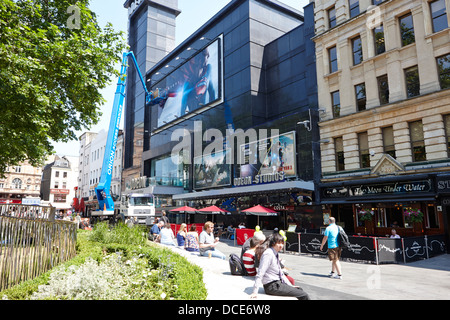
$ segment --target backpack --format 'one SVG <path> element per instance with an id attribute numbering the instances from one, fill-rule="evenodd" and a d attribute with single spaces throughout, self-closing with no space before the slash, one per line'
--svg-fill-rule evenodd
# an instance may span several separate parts
<path id="1" fill-rule="evenodd" d="M 239 275 L 243 276 L 247 274 L 243 263 L 239 257 L 235 254 L 230 254 L 229 259 L 230 270 L 232 275 Z"/>
<path id="2" fill-rule="evenodd" d="M 349 239 L 348 236 L 341 226 L 338 226 L 339 234 L 338 232 L 339 246 L 340 247 L 344 249 L 348 249 L 350 245 Z"/>

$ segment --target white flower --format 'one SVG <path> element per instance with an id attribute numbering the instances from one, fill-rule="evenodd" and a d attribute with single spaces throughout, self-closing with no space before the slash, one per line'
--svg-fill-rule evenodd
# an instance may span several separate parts
<path id="1" fill-rule="evenodd" d="M 165 299 L 166 295 L 163 291 L 160 296 L 162 299 Z"/>

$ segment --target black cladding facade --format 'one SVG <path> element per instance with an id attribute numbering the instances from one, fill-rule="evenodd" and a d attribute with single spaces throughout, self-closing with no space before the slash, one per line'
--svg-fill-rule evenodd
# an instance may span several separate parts
<path id="1" fill-rule="evenodd" d="M 178 70 L 194 56 L 219 38 L 220 48 L 223 53 L 221 62 L 223 67 L 220 71 L 222 97 L 210 108 L 197 114 L 192 114 L 186 119 L 174 117 L 174 122 L 158 123 L 158 104 L 145 107 L 145 115 L 141 109 L 131 118 L 143 120 L 143 175 L 150 177 L 159 176 L 159 170 L 155 160 L 169 157 L 174 147 L 180 142 L 172 140 L 172 133 L 178 128 L 188 129 L 192 136 L 195 121 L 202 121 L 203 132 L 209 128 L 219 129 L 224 137 L 230 118 L 235 129 L 278 129 L 280 133 L 295 132 L 296 152 L 296 177 L 289 179 L 311 181 L 318 181 L 320 174 L 320 159 L 317 140 L 319 135 L 317 124 L 308 127 L 296 123 L 307 120 L 311 123 L 317 123 L 318 117 L 317 89 L 314 42 L 310 39 L 314 36 L 314 14 L 313 3 L 304 7 L 304 14 L 276 1 L 256 0 L 236 0 L 231 2 L 211 19 L 146 73 L 146 79 L 149 91 L 156 89 L 161 79 Z M 192 192 L 193 188 L 192 180 L 193 172 L 192 166 L 183 166 L 184 189 Z M 131 158 L 131 148 L 125 147 L 125 158 Z M 136 137 L 134 141 L 126 141 L 126 145 L 136 144 Z M 133 123 L 126 122 L 126 126 L 135 126 L 138 120 Z M 235 166 L 232 171 L 236 177 Z M 203 142 L 205 147 L 209 142 Z"/>

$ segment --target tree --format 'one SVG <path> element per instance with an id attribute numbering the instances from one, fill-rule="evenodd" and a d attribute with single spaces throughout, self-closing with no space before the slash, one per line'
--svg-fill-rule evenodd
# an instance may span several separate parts
<path id="1" fill-rule="evenodd" d="M 6 167 L 27 160 L 34 165 L 39 165 L 54 150 L 50 141 L 63 142 L 77 139 L 75 132 L 95 125 L 101 115 L 100 107 L 105 101 L 100 92 L 109 82 L 112 76 L 118 76 L 118 71 L 113 68 L 117 61 L 121 61 L 121 55 L 126 46 L 122 32 L 115 32 L 110 23 L 103 29 L 98 26 L 96 15 L 88 7 L 90 0 L 1 0 L 0 6 L 0 176 L 4 173 Z"/>

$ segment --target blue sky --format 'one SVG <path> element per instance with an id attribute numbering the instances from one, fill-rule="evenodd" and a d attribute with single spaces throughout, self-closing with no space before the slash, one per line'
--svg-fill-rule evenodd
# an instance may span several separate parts
<path id="1" fill-rule="evenodd" d="M 178 0 L 179 9 L 181 10 L 181 14 L 177 17 L 176 26 L 176 45 L 180 44 L 191 34 L 200 27 L 231 1 L 229 0 Z M 91 9 L 97 14 L 99 22 L 102 27 L 108 22 L 112 23 L 115 30 L 121 30 L 127 33 L 127 10 L 123 6 L 125 0 L 91 0 Z M 103 115 L 98 124 L 90 129 L 91 132 L 98 132 L 103 129 L 107 131 L 109 124 L 111 111 L 116 87 L 117 79 L 112 79 L 111 84 L 101 92 L 106 102 L 101 108 Z M 55 150 L 58 155 L 78 156 L 79 146 L 79 141 L 73 141 L 68 143 L 54 143 Z M 303 11 L 303 7 L 309 3 L 309 0 L 280 0 L 280 1 L 296 9 Z M 79 136 L 84 132 L 89 130 L 85 130 L 76 134 Z M 123 116 L 121 122 L 123 126 Z"/>

